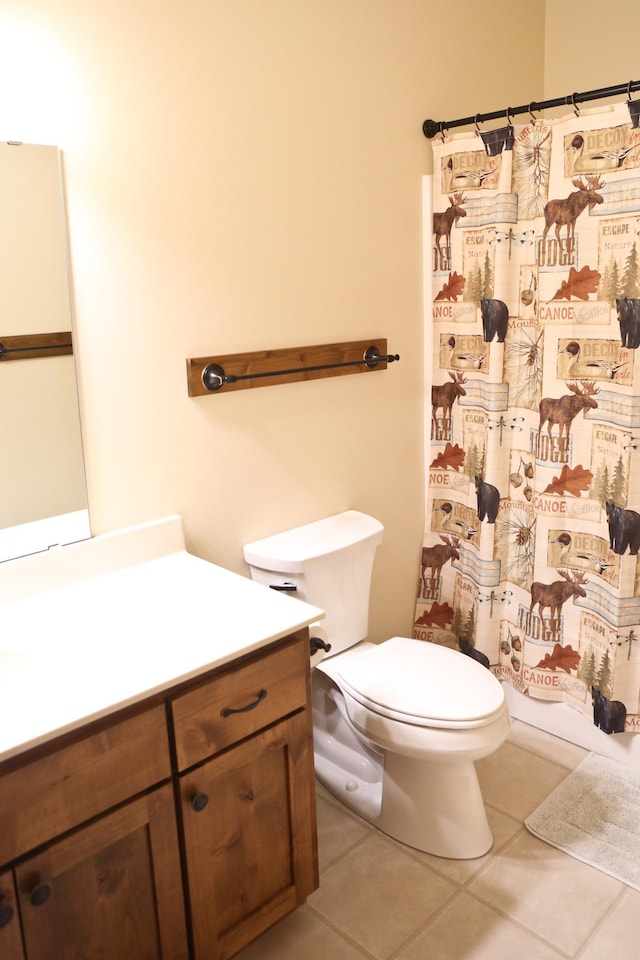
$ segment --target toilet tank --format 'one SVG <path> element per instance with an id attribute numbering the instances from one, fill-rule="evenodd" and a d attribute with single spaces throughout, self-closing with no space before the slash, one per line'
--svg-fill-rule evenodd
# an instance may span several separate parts
<path id="1" fill-rule="evenodd" d="M 367 514 L 351 510 L 289 530 L 244 546 L 244 557 L 250 568 L 252 579 L 265 585 L 290 591 L 291 596 L 300 598 L 324 610 L 325 618 L 322 622 L 333 655 L 358 643 L 367 636 L 370 587 L 375 551 L 383 536 L 383 524 Z"/>

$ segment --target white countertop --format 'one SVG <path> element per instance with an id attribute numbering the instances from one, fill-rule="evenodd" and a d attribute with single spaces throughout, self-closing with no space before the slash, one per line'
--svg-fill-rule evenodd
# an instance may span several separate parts
<path id="1" fill-rule="evenodd" d="M 323 611 L 186 553 L 180 517 L 169 518 L 0 565 L 0 761 L 132 704 L 287 635 L 324 617 Z"/>

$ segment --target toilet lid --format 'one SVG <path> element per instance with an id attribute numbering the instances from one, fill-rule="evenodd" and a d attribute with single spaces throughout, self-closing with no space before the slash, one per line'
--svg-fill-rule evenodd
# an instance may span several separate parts
<path id="1" fill-rule="evenodd" d="M 399 637 L 395 637 L 371 648 L 368 652 L 341 665 L 338 672 L 346 690 L 360 703 L 379 713 L 419 725 L 477 724 L 503 709 L 504 695 L 500 682 L 480 663 L 458 651 L 434 643 Z"/>

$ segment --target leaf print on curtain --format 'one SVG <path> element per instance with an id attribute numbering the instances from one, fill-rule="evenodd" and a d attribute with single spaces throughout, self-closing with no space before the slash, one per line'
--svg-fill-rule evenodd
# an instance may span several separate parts
<path id="1" fill-rule="evenodd" d="M 414 630 L 415 638 L 445 644 L 484 662 L 495 675 L 531 697 L 568 703 L 606 733 L 640 730 L 640 364 L 637 359 L 640 346 L 640 136 L 625 104 L 515 127 L 490 156 L 479 133 L 457 134 L 434 142 L 433 223 L 424 228 L 432 250 L 432 392 L 425 402 L 430 432 L 427 457 L 426 524 Z"/>

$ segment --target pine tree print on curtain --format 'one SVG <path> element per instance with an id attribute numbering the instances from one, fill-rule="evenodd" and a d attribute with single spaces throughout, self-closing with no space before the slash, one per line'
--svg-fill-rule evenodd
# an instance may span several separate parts
<path id="1" fill-rule="evenodd" d="M 426 527 L 416 610 L 415 637 L 452 646 L 488 665 L 495 675 L 532 697 L 569 703 L 607 733 L 640 730 L 640 367 L 636 360 L 640 337 L 640 130 L 633 127 L 627 103 L 506 129 L 501 150 L 487 150 L 480 134 L 460 134 L 434 142 L 434 222 L 424 227 L 433 252 L 433 387 L 425 403 L 430 425 L 426 489 Z"/>

